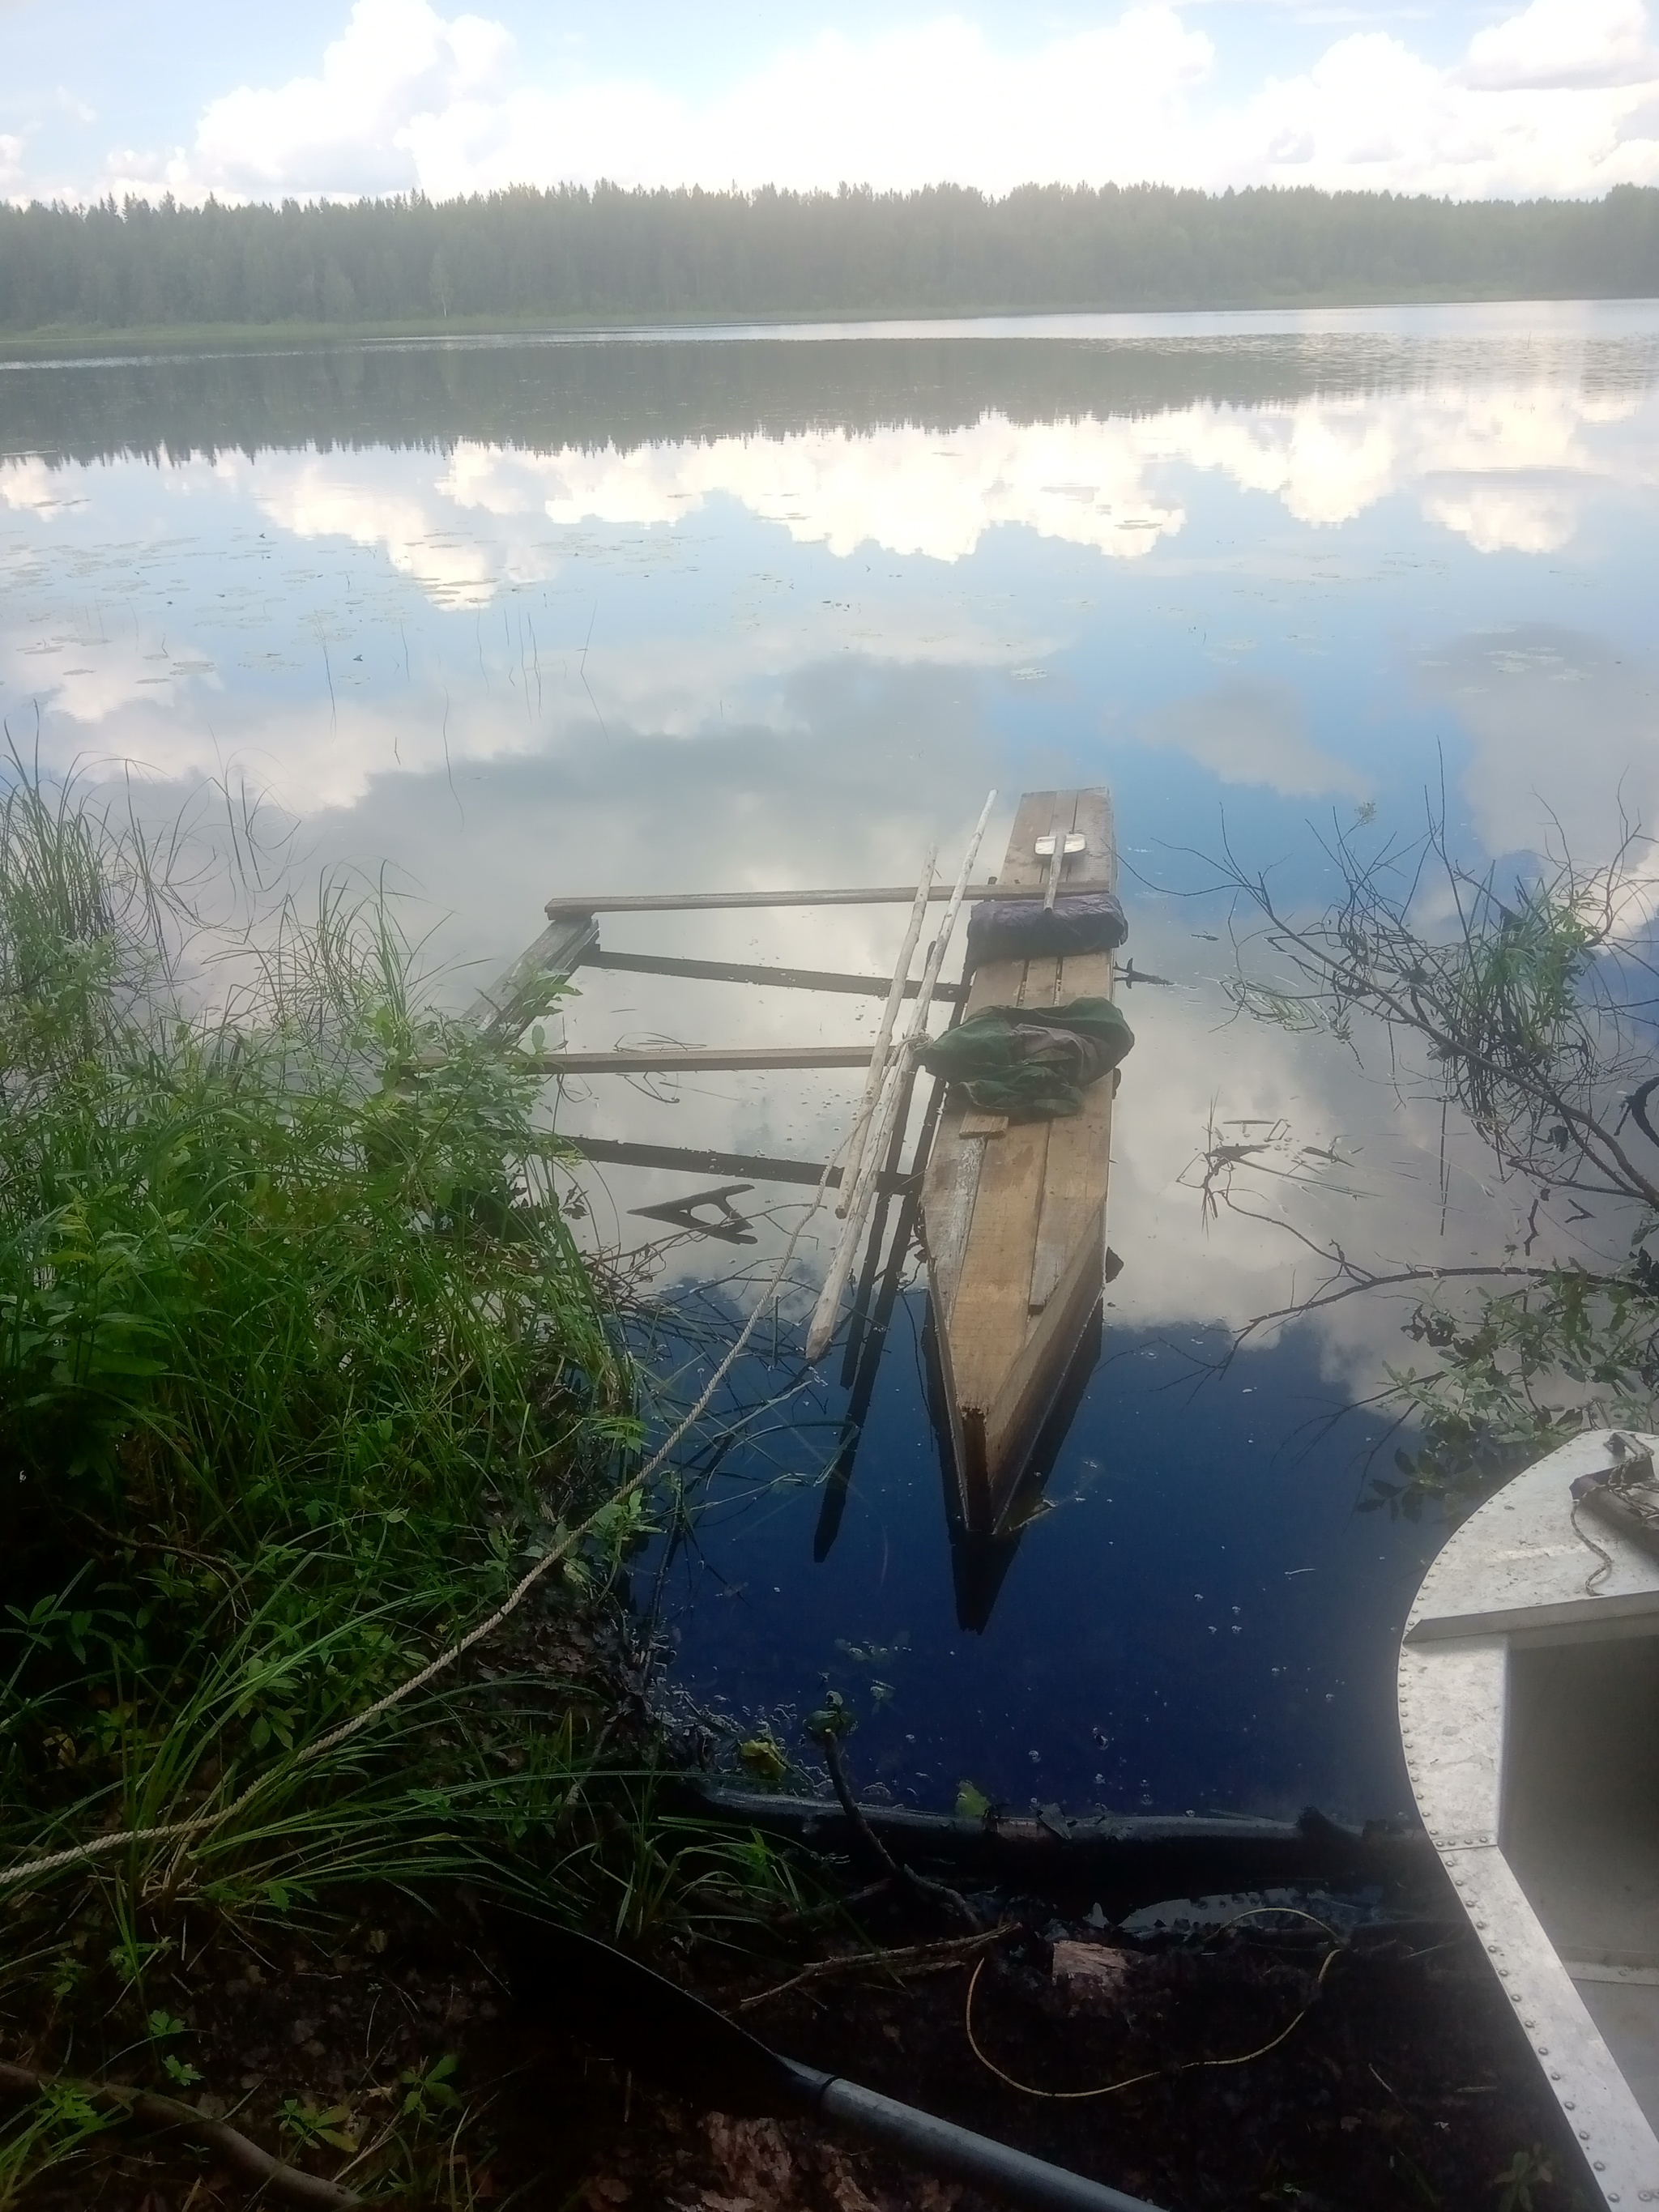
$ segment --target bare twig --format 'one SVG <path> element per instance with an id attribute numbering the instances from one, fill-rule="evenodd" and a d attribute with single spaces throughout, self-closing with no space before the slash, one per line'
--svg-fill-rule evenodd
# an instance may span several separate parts
<path id="1" fill-rule="evenodd" d="M 741 1999 L 734 2009 L 743 2011 L 755 2008 L 807 1982 L 875 1967 L 897 1973 L 927 1972 L 960 1962 L 981 1949 L 1005 1941 L 1021 1931 L 1018 1923 L 1008 1923 L 977 1934 L 897 1948 L 854 1953 L 813 1962 L 782 1983 Z"/>
<path id="2" fill-rule="evenodd" d="M 957 1890 L 918 1874 L 894 1859 L 874 1832 L 852 1791 L 842 1755 L 838 1735 L 835 1729 L 826 1728 L 816 1733 L 836 1796 L 866 1859 L 882 1870 L 889 1882 L 919 1902 L 944 1905 L 976 1934 L 981 1929 L 979 1916 Z"/>
<path id="3" fill-rule="evenodd" d="M 332 2181 L 302 2172 L 269 2154 L 236 2128 L 207 2118 L 180 2100 L 120 2085 L 51 2075 L 14 2063 L 0 2063 L 0 2093 L 16 2097 L 35 2096 L 51 2088 L 72 2092 L 96 2108 L 121 2113 L 142 2125 L 185 2131 L 218 2154 L 229 2167 L 284 2200 L 300 2205 L 335 2208 L 357 2206 L 362 2200 L 354 2192 Z"/>
<path id="4" fill-rule="evenodd" d="M 1279 905 L 1264 875 L 1249 872 L 1226 850 L 1221 878 L 1261 916 L 1263 941 L 1288 964 L 1296 981 L 1286 986 L 1254 981 L 1241 971 L 1233 994 L 1239 1009 L 1346 1038 L 1355 1012 L 1375 1014 L 1391 1033 L 1414 1033 L 1428 1046 L 1437 1089 L 1464 1107 L 1504 1164 L 1535 1179 L 1571 1180 L 1579 1162 L 1613 1185 L 1616 1194 L 1659 1206 L 1659 1185 L 1629 1158 L 1601 1103 L 1620 1072 L 1619 1048 L 1639 1008 L 1615 986 L 1619 971 L 1609 957 L 1632 879 L 1632 854 L 1641 840 L 1629 827 L 1611 864 L 1586 876 L 1565 859 L 1538 880 L 1516 885 L 1508 904 L 1491 875 L 1478 878 L 1455 861 L 1446 846 L 1443 807 L 1416 848 L 1362 855 L 1345 830 L 1320 842 L 1346 886 L 1341 902 L 1310 921 L 1296 922 Z M 1437 863 L 1456 924 L 1449 939 L 1426 939 L 1409 920 L 1426 868 Z"/>

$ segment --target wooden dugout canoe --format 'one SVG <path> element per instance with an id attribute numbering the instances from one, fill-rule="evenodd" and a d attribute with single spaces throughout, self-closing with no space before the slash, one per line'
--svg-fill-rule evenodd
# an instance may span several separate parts
<path id="1" fill-rule="evenodd" d="M 1399 1716 L 1410 1782 L 1426 1829 L 1585 2159 L 1599 2201 L 1622 2212 L 1659 2200 L 1659 1560 L 1572 1498 L 1573 1479 L 1599 1475 L 1615 1456 L 1611 1431 L 1578 1437 L 1508 1483 L 1454 1533 L 1429 1571 L 1408 1618 L 1399 1662 Z M 1659 1437 L 1632 1440 L 1659 1450 Z"/>
<path id="2" fill-rule="evenodd" d="M 1077 1116 L 996 1127 L 996 1117 L 976 1114 L 954 1096 L 947 1100 L 925 1168 L 922 1212 L 940 1382 L 963 1524 L 969 1534 L 990 1534 L 1001 1525 L 1102 1297 L 1114 1078 L 1109 1076 L 1087 1091 Z M 1036 852 L 1037 839 L 1079 831 L 1085 845 L 1066 860 L 1060 893 L 1116 889 L 1116 860 L 1110 799 L 1103 789 L 1024 793 L 998 879 L 1000 887 L 1028 891 L 1043 885 L 1049 864 Z M 993 1004 L 1044 1007 L 1113 994 L 1113 955 L 1103 953 L 985 963 L 972 976 L 963 1018 Z"/>

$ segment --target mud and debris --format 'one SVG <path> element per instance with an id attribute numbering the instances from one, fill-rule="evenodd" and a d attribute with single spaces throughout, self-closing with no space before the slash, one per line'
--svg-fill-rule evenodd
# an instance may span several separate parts
<path id="1" fill-rule="evenodd" d="M 786 2053 L 1111 2184 L 1170 2212 L 1260 2205 L 1314 2212 L 1405 2212 L 1407 2207 L 1570 2212 L 1592 2203 L 1576 2151 L 1478 1945 L 1455 1921 L 1334 1927 L 1265 1918 L 1218 1929 L 1175 1921 L 1133 1931 L 1047 1917 L 1039 1900 L 975 1899 L 1015 1923 L 999 1942 L 918 1958 L 792 1979 L 802 1960 L 670 1939 L 649 1952 L 653 1965 Z M 370 2200 L 415 2206 L 572 2205 L 607 2212 L 981 2212 L 988 2202 L 969 2188 L 906 2168 L 803 2121 L 693 2112 L 588 2046 L 580 2018 L 530 2023 L 514 2008 L 508 1959 L 493 1950 L 462 1899 L 441 1915 L 394 1899 L 327 1954 L 298 1944 L 237 1954 L 222 1937 L 156 1984 L 183 2024 L 203 2079 L 191 2100 L 307 2171 L 342 2179 Z M 112 2128 L 70 2166 L 40 2176 L 27 2201 L 56 2212 L 216 2212 L 250 2202 L 246 2186 L 182 2137 Z M 847 1924 L 809 1948 L 819 1963 L 872 1948 Z"/>

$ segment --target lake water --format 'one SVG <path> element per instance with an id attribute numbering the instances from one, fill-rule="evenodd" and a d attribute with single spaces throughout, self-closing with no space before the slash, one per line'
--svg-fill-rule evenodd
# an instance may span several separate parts
<path id="1" fill-rule="evenodd" d="M 1296 902 L 1329 892 L 1320 825 L 1415 835 L 1431 793 L 1467 859 L 1520 862 L 1552 837 L 1600 859 L 1627 814 L 1659 816 L 1659 306 L 1622 303 L 675 334 L 0 366 L 0 709 L 15 744 L 101 781 L 137 766 L 141 805 L 161 814 L 239 776 L 266 794 L 270 835 L 295 822 L 301 866 L 390 865 L 462 992 L 531 939 L 554 892 L 904 882 L 935 837 L 951 864 L 993 786 L 992 868 L 1021 789 L 1104 782 L 1113 788 L 1136 968 L 1164 979 L 1125 995 L 1137 1036 L 1115 1121 L 1104 1342 L 1034 1522 L 970 1595 L 965 1628 L 926 1401 L 921 1291 L 901 1297 L 826 1556 L 822 1479 L 845 1404 L 838 1365 L 802 1393 L 785 1332 L 744 1369 L 692 1545 L 656 1553 L 678 1691 L 743 1724 L 806 1711 L 831 1683 L 859 1710 L 854 1768 L 903 1798 L 947 1804 L 963 1779 L 1010 1802 L 1400 1815 L 1409 1803 L 1391 1712 L 1396 1633 L 1436 1533 L 1354 1510 L 1390 1415 L 1369 1401 L 1405 1358 L 1410 1292 L 1352 1299 L 1254 1338 L 1218 1376 L 1231 1333 L 1313 1289 L 1330 1237 L 1372 1266 L 1490 1258 L 1520 1230 L 1479 1152 L 1454 1140 L 1443 1184 L 1437 1119 L 1329 1042 L 1226 1021 L 1230 908 L 1207 887 L 1224 845 Z M 559 1125 L 587 1134 L 821 1160 L 849 1119 L 858 1076 L 821 1073 L 572 1085 Z M 834 1042 L 869 1034 L 872 1002 L 588 971 L 565 1019 L 570 1044 Z M 873 972 L 892 963 L 902 911 L 848 909 L 607 920 L 606 945 Z M 753 1247 L 683 1240 L 661 1270 L 676 1295 L 770 1262 L 802 1193 L 757 1186 Z M 725 1178 L 609 1168 L 592 1177 L 596 1232 L 629 1247 L 662 1231 L 633 1212 Z M 1214 1142 L 1254 1145 L 1212 1218 L 1200 1186 Z M 803 1270 L 823 1264 L 821 1222 L 802 1242 Z"/>

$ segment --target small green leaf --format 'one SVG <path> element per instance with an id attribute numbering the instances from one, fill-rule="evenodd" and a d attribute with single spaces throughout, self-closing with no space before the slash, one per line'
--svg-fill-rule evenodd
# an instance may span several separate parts
<path id="1" fill-rule="evenodd" d="M 765 1732 L 740 1743 L 738 1747 L 738 1756 L 744 1769 L 756 1778 L 768 1784 L 777 1784 L 787 1777 L 788 1767 L 787 1755 L 769 1733 Z"/>

